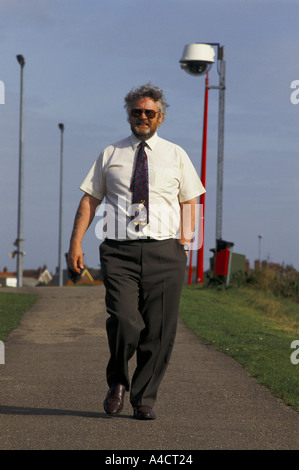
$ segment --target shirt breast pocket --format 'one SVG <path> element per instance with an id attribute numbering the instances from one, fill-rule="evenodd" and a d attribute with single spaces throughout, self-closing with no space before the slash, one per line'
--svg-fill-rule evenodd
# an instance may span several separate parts
<path id="1" fill-rule="evenodd" d="M 179 185 L 179 178 L 175 169 L 176 168 L 169 168 L 159 167 L 154 170 L 154 185 L 156 189 L 165 190 L 173 190 L 178 189 Z"/>

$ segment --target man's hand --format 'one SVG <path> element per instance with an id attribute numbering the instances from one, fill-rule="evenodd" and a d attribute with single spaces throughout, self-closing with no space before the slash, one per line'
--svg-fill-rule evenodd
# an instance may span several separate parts
<path id="1" fill-rule="evenodd" d="M 67 257 L 68 265 L 71 270 L 77 273 L 81 273 L 81 271 L 84 267 L 83 258 L 83 252 L 81 246 L 82 245 L 77 245 L 71 244 L 70 247 Z"/>

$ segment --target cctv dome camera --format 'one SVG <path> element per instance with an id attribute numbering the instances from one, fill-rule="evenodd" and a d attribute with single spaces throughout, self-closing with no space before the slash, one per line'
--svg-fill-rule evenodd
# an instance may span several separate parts
<path id="1" fill-rule="evenodd" d="M 197 43 L 185 46 L 183 53 L 182 59 L 180 60 L 181 68 L 191 75 L 200 75 L 204 74 L 209 71 L 211 67 L 214 62 L 215 52 L 212 46 L 208 44 L 202 44 Z"/>
<path id="2" fill-rule="evenodd" d="M 213 64 L 202 61 L 190 61 L 186 62 L 181 62 L 181 68 L 185 70 L 188 73 L 192 75 L 202 75 L 209 71 L 211 67 L 211 65 Z"/>

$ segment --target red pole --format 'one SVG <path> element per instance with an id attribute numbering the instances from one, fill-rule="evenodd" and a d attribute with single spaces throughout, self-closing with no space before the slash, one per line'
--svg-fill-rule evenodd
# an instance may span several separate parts
<path id="1" fill-rule="evenodd" d="M 189 272 L 188 281 L 188 285 L 191 285 L 192 283 L 192 265 L 193 249 L 193 241 L 191 241 L 189 253 Z"/>
<path id="2" fill-rule="evenodd" d="M 199 223 L 199 230 L 202 229 L 202 233 L 203 234 L 199 233 L 199 244 L 200 244 L 198 252 L 197 277 L 197 283 L 203 283 L 204 265 L 204 232 L 205 210 L 205 193 L 200 196 L 200 213 L 199 217 L 202 218 L 202 223 Z M 208 111 L 208 86 L 209 82 L 208 71 L 206 75 L 205 86 L 205 94 L 204 113 L 203 132 L 202 151 L 201 174 L 201 180 L 204 187 L 206 186 L 206 164 L 207 142 L 207 133 Z"/>

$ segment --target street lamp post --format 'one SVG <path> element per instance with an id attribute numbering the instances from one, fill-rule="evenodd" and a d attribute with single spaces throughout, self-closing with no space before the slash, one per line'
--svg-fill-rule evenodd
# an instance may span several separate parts
<path id="1" fill-rule="evenodd" d="M 226 85 L 225 74 L 226 70 L 225 53 L 225 48 L 217 43 L 211 45 L 217 46 L 217 58 L 220 64 L 218 72 L 219 74 L 219 86 L 209 86 L 210 89 L 219 89 L 219 103 L 218 126 L 218 150 L 217 173 L 217 191 L 216 214 L 216 249 L 217 247 L 217 240 L 222 239 L 222 223 L 223 201 L 223 172 L 224 150 L 224 131 L 225 109 L 225 91 Z"/>
<path id="2" fill-rule="evenodd" d="M 61 132 L 60 145 L 60 198 L 59 221 L 59 258 L 58 262 L 59 268 L 59 287 L 63 287 L 63 252 L 62 248 L 63 226 L 63 142 L 64 124 L 60 122 L 58 126 Z"/>
<path id="3" fill-rule="evenodd" d="M 23 165 L 23 118 L 24 76 L 24 72 L 25 60 L 22 55 L 17 55 L 16 57 L 19 64 L 21 68 L 20 91 L 20 115 L 19 138 L 19 180 L 18 203 L 18 230 L 17 239 L 15 243 L 17 250 L 17 286 L 22 288 L 23 282 L 23 254 L 24 256 L 23 247 L 23 172 L 24 174 Z"/>
<path id="4" fill-rule="evenodd" d="M 222 239 L 222 212 L 223 190 L 223 165 L 224 143 L 224 121 L 225 99 L 225 48 L 218 43 L 195 43 L 185 47 L 181 61 L 181 68 L 190 74 L 197 76 L 207 74 L 211 67 L 214 61 L 214 54 L 213 46 L 217 47 L 217 59 L 220 64 L 218 71 L 219 77 L 219 86 L 209 86 L 206 79 L 206 91 L 205 108 L 207 104 L 207 89 L 219 89 L 219 105 L 218 128 L 218 148 L 217 171 L 217 189 L 216 212 L 216 237 L 215 246 L 217 251 L 217 240 Z M 198 257 L 198 269 L 197 282 L 203 282 L 203 243 L 202 250 L 199 250 Z M 205 179 L 205 154 L 206 150 L 204 146 L 204 141 L 206 138 L 207 130 L 204 124 L 203 143 L 202 166 L 202 173 L 201 177 Z M 201 198 L 201 205 L 203 203 L 202 212 L 204 217 L 204 210 L 205 198 Z M 202 244 L 204 240 L 204 232 L 202 235 Z M 202 228 L 204 229 L 204 218 Z"/>

